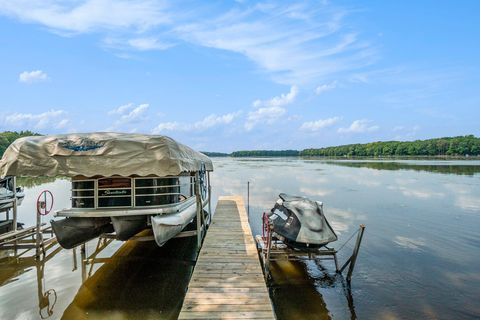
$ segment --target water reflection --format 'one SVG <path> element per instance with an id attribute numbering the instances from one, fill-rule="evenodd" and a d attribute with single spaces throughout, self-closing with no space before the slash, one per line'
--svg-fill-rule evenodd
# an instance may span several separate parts
<path id="1" fill-rule="evenodd" d="M 31 271 L 33 267 L 36 269 L 36 278 L 38 305 L 38 314 L 41 319 L 47 319 L 53 314 L 53 310 L 57 300 L 57 295 L 55 289 L 46 289 L 46 286 L 44 277 L 46 264 L 63 249 L 55 243 L 52 243 L 45 247 L 46 254 L 41 256 L 41 258 L 37 260 L 32 253 L 33 249 L 18 251 L 14 249 L 3 251 L 3 257 L 0 261 L 0 286 L 3 286 L 13 282 L 17 281 L 19 276 L 27 272 Z"/>
<path id="2" fill-rule="evenodd" d="M 1 296 L 0 319 L 42 318 L 60 319 L 177 319 L 197 255 L 196 238 L 180 238 L 169 241 L 165 246 L 160 248 L 152 241 L 130 241 L 120 244 L 110 239 L 102 239 L 88 243 L 84 251 L 79 248 L 72 250 L 64 250 L 57 244 L 53 244 L 46 248 L 47 254 L 36 261 L 33 250 L 18 252 L 3 252 L 4 256 L 0 261 L 0 290 Z M 35 312 L 31 299 L 32 279 L 36 284 L 37 307 Z M 73 286 L 69 281 L 72 274 L 76 279 Z M 23 305 L 23 312 L 17 313 L 17 309 L 22 310 Z M 11 304 L 5 304 L 9 299 Z M 33 268 L 37 271 L 33 275 Z"/>
<path id="3" fill-rule="evenodd" d="M 62 319 L 104 319 L 108 318 L 123 319 L 177 319 L 196 258 L 196 243 L 195 239 L 182 238 L 171 241 L 161 248 L 151 241 L 147 242 L 130 241 L 125 243 L 110 257 L 105 258 L 99 257 L 111 240 L 104 240 L 98 243 L 95 251 L 90 255 L 82 259 L 82 277 L 84 281 L 74 298 L 62 315 Z M 92 272 L 96 264 L 102 264 L 98 269 Z"/>
<path id="4" fill-rule="evenodd" d="M 343 166 L 357 168 L 366 168 L 378 170 L 408 170 L 429 172 L 436 173 L 462 175 L 467 175 L 472 176 L 480 173 L 480 166 L 479 162 L 474 160 L 470 161 L 394 161 L 387 161 L 377 160 L 365 161 L 359 160 L 355 161 L 347 160 L 339 160 L 335 161 L 326 161 L 326 163 L 339 166 Z M 423 164 L 423 162 L 427 162 L 427 164 Z"/>

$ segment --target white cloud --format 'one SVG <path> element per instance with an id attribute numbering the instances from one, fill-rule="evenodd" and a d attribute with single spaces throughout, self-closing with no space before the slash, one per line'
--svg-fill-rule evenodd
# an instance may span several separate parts
<path id="1" fill-rule="evenodd" d="M 102 43 L 105 48 L 114 49 L 121 51 L 125 51 L 131 49 L 139 51 L 162 50 L 166 50 L 174 46 L 173 42 L 168 42 L 162 41 L 156 37 L 138 37 L 129 39 L 114 37 L 108 37 L 103 39 Z M 122 57 L 126 57 L 124 53 Z"/>
<path id="2" fill-rule="evenodd" d="M 256 99 L 252 104 L 253 107 L 257 109 L 248 113 L 246 121 L 244 126 L 247 131 L 252 130 L 256 125 L 260 123 L 271 124 L 273 123 L 285 114 L 287 110 L 283 107 L 294 102 L 298 94 L 299 90 L 297 86 L 291 86 L 289 93 L 284 93 L 280 95 L 267 100 L 262 100 Z"/>
<path id="3" fill-rule="evenodd" d="M 181 129 L 182 127 L 182 125 L 180 123 L 176 122 L 165 122 L 157 125 L 152 131 L 153 134 L 158 134 L 165 131 L 176 131 Z"/>
<path id="4" fill-rule="evenodd" d="M 4 125 L 10 127 L 15 127 L 23 129 L 32 129 L 30 128 L 39 129 L 52 128 L 61 129 L 68 125 L 69 121 L 66 117 L 67 113 L 63 110 L 56 110 L 52 109 L 52 110 L 37 114 L 27 113 L 18 113 L 8 114 L 4 119 Z"/>
<path id="5" fill-rule="evenodd" d="M 338 131 L 340 133 L 362 133 L 371 132 L 375 131 L 379 129 L 379 126 L 375 125 L 370 125 L 372 121 L 365 119 L 360 119 L 362 120 L 357 120 L 353 121 L 351 125 L 349 127 L 345 128 L 339 128 Z"/>
<path id="6" fill-rule="evenodd" d="M 120 106 L 117 108 L 111 110 L 107 113 L 110 115 L 118 114 L 121 115 L 125 113 L 129 110 L 135 107 L 133 103 L 128 103 L 128 104 Z"/>
<path id="7" fill-rule="evenodd" d="M 130 104 L 123 105 L 109 111 L 108 114 L 112 116 L 117 118 L 111 126 L 106 129 L 106 131 L 113 131 L 117 130 L 121 127 L 122 131 L 136 132 L 138 128 L 131 126 L 146 119 L 145 114 L 149 108 L 149 104 L 147 103 L 136 105 L 132 103 L 128 103 Z"/>
<path id="8" fill-rule="evenodd" d="M 174 45 L 172 44 L 163 42 L 158 39 L 150 37 L 146 38 L 136 38 L 128 40 L 128 44 L 132 47 L 136 49 L 141 51 L 152 50 L 165 50 L 172 47 Z"/>
<path id="9" fill-rule="evenodd" d="M 48 75 L 44 72 L 41 70 L 36 70 L 34 71 L 25 71 L 19 74 L 19 81 L 25 83 L 30 83 L 46 81 L 48 79 Z"/>
<path id="10" fill-rule="evenodd" d="M 146 103 L 136 106 L 132 103 L 128 103 L 130 104 L 123 105 L 108 112 L 109 115 L 119 115 L 120 117 L 119 121 L 123 123 L 127 122 L 131 122 L 136 120 L 140 118 L 146 112 L 150 105 Z"/>
<path id="11" fill-rule="evenodd" d="M 218 116 L 214 114 L 210 115 L 199 121 L 194 123 L 192 126 L 193 131 L 194 130 L 204 130 L 215 126 L 221 124 L 228 124 L 232 122 L 240 113 L 241 112 L 233 112 L 235 113 L 231 113 L 223 115 Z"/>
<path id="12" fill-rule="evenodd" d="M 320 95 L 328 91 L 330 91 L 336 88 L 337 84 L 337 82 L 335 81 L 330 83 L 320 85 L 315 89 L 315 93 L 318 95 Z"/>
<path id="13" fill-rule="evenodd" d="M 297 3 L 292 4 L 278 3 L 263 3 L 249 6 L 243 9 L 237 8 L 226 12 L 213 18 L 178 26 L 175 30 L 180 37 L 187 41 L 207 47 L 231 51 L 244 55 L 262 69 L 270 73 L 275 81 L 287 84 L 300 84 L 324 78 L 343 71 L 349 71 L 363 67 L 373 62 L 376 54 L 369 44 L 358 39 L 357 33 L 344 27 L 343 19 L 349 13 L 345 10 L 336 8 L 328 3 L 309 2 Z"/>
<path id="14" fill-rule="evenodd" d="M 170 19 L 169 15 L 165 13 L 166 7 L 165 2 L 146 0 L 135 1 L 117 0 L 102 0 L 68 1 L 52 0 L 48 1 L 38 0 L 19 0 L 17 1 L 0 1 L 0 13 L 6 15 L 15 17 L 23 21 L 38 23 L 60 32 L 78 33 L 93 32 L 101 30 L 129 30 L 140 32 L 150 29 L 156 26 L 168 23 Z"/>
<path id="15" fill-rule="evenodd" d="M 322 129 L 333 125 L 339 121 L 341 117 L 331 117 L 333 118 L 321 119 L 315 121 L 305 122 L 301 125 L 300 129 L 302 130 L 309 131 L 318 131 Z"/>
<path id="16" fill-rule="evenodd" d="M 152 131 L 152 133 L 157 134 L 167 131 L 203 131 L 219 125 L 224 125 L 232 123 L 234 119 L 238 117 L 241 113 L 241 111 L 220 115 L 212 114 L 196 122 L 192 123 L 168 122 L 164 122 L 157 125 Z"/>
<path id="17" fill-rule="evenodd" d="M 130 110 L 130 112 L 126 113 L 121 116 L 121 121 L 126 122 L 130 122 L 134 121 L 138 119 L 146 112 L 149 107 L 149 104 L 141 104 L 136 107 Z"/>
<path id="18" fill-rule="evenodd" d="M 252 130 L 257 124 L 261 123 L 272 124 L 286 113 L 286 109 L 281 107 L 275 106 L 270 107 L 260 108 L 254 111 L 248 113 L 247 119 L 245 123 L 245 129 L 248 131 Z"/>
<path id="19" fill-rule="evenodd" d="M 280 107 L 285 106 L 294 102 L 296 97 L 297 96 L 299 91 L 297 86 L 292 86 L 289 92 L 285 94 L 285 93 L 267 100 L 256 100 L 253 102 L 253 106 L 257 108 L 264 107 Z"/>

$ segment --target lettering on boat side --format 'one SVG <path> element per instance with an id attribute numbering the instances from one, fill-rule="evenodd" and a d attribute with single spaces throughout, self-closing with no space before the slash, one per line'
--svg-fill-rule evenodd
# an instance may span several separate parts
<path id="1" fill-rule="evenodd" d="M 127 191 L 129 190 L 102 190 L 102 193 L 101 191 L 100 196 L 117 195 L 127 195 Z"/>
<path id="2" fill-rule="evenodd" d="M 104 145 L 103 143 L 94 141 L 89 139 L 83 139 L 79 141 L 66 140 L 62 141 L 59 142 L 59 146 L 66 149 L 74 151 L 87 151 L 97 149 L 103 147 Z"/>

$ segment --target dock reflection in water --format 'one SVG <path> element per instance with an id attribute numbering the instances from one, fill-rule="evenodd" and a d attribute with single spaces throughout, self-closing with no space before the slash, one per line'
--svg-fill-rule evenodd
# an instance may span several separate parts
<path id="1" fill-rule="evenodd" d="M 37 262 L 34 257 L 11 256 L 0 259 L 0 319 L 37 318 L 52 319 L 176 319 L 180 311 L 188 283 L 196 258 L 196 238 L 180 238 L 171 240 L 164 246 L 160 248 L 152 241 L 129 241 L 122 244 L 116 241 L 105 240 L 98 248 L 96 239 L 89 243 L 84 256 L 79 248 L 72 250 L 64 250 L 57 245 L 48 250 L 46 258 Z M 37 281 L 36 308 L 31 294 L 26 292 L 32 291 L 33 280 Z M 30 311 L 18 313 L 17 309 Z"/>
<path id="2" fill-rule="evenodd" d="M 338 293 L 338 297 L 344 305 L 348 307 L 349 314 L 344 314 L 345 318 L 353 319 L 357 319 L 354 307 L 353 298 L 350 288 L 341 274 L 335 274 L 333 264 L 325 261 L 273 261 L 270 266 L 271 277 L 268 283 L 271 297 L 274 302 L 276 315 L 278 319 L 310 319 L 323 320 L 332 319 L 332 315 L 327 306 L 322 295 L 320 288 L 336 288 Z"/>

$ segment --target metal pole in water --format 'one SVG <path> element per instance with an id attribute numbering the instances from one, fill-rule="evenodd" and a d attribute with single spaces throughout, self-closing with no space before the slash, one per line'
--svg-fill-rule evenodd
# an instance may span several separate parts
<path id="1" fill-rule="evenodd" d="M 365 227 L 364 223 L 360 225 L 360 230 L 357 236 L 357 238 L 353 254 L 352 255 L 350 261 L 350 263 L 347 275 L 347 281 L 349 282 L 351 281 L 351 277 L 355 266 L 356 261 L 360 247 L 361 242 L 363 237 Z"/>
<path id="2" fill-rule="evenodd" d="M 39 259 L 40 257 L 41 238 L 41 218 L 38 206 L 38 202 L 37 204 L 36 217 L 36 240 L 36 258 Z"/>
<path id="3" fill-rule="evenodd" d="M 247 181 L 247 213 L 248 223 L 249 221 L 250 214 L 249 205 L 249 193 L 250 195 L 249 189 L 250 183 L 251 182 Z"/>
<path id="4" fill-rule="evenodd" d="M 17 203 L 16 184 L 16 176 L 13 176 L 13 215 L 13 231 L 17 231 Z"/>
<path id="5" fill-rule="evenodd" d="M 200 193 L 199 176 L 198 171 L 195 175 L 195 191 L 196 195 L 197 213 L 197 250 L 201 250 L 200 249 L 202 238 L 202 221 L 201 217 L 202 213 L 202 202 Z"/>
<path id="6" fill-rule="evenodd" d="M 212 213 L 213 215 L 211 208 L 211 188 L 210 175 L 210 171 L 207 171 L 208 189 L 208 213 L 209 219 L 208 224 L 210 224 L 212 219 Z"/>

